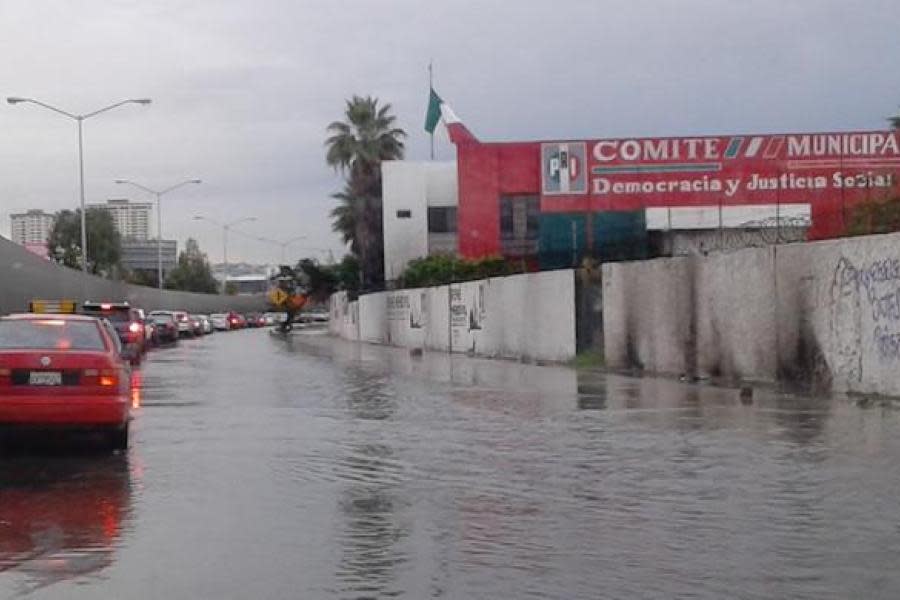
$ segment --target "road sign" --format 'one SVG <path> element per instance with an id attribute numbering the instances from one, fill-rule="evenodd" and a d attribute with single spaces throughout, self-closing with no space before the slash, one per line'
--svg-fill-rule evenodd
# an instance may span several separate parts
<path id="1" fill-rule="evenodd" d="M 281 306 L 287 301 L 289 297 L 288 293 L 281 289 L 276 287 L 269 292 L 268 297 L 272 304 L 276 306 Z"/>

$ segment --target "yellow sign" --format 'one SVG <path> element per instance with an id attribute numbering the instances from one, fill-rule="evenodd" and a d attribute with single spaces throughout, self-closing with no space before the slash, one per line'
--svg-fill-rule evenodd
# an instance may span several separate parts
<path id="1" fill-rule="evenodd" d="M 73 300 L 58 300 L 54 301 L 42 300 L 32 300 L 29 304 L 29 312 L 36 313 L 59 314 L 74 314 L 77 309 L 77 303 Z"/>
<path id="2" fill-rule="evenodd" d="M 286 302 L 288 298 L 288 293 L 281 289 L 276 287 L 269 291 L 268 297 L 272 304 L 276 306 L 280 306 Z"/>

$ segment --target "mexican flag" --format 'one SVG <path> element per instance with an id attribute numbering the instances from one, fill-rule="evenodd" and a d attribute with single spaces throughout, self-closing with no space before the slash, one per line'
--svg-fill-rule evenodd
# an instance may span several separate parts
<path id="1" fill-rule="evenodd" d="M 425 130 L 429 133 L 433 133 L 436 128 L 439 121 L 443 118 L 446 125 L 460 121 L 450 108 L 432 88 L 430 91 L 430 95 L 425 122 Z"/>
<path id="2" fill-rule="evenodd" d="M 457 143 L 465 141 L 476 141 L 474 137 L 465 127 L 457 116 L 452 110 L 431 87 L 425 122 L 425 129 L 428 133 L 433 134 L 438 124 L 442 119 L 447 128 L 450 138 L 453 143 Z"/>

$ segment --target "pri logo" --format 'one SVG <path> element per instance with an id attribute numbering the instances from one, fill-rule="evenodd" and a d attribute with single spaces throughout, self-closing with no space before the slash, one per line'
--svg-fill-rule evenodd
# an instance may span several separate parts
<path id="1" fill-rule="evenodd" d="M 582 142 L 563 142 L 559 143 L 543 143 L 541 149 L 543 194 L 548 195 L 577 194 L 585 194 L 587 190 L 586 163 L 586 144 Z"/>

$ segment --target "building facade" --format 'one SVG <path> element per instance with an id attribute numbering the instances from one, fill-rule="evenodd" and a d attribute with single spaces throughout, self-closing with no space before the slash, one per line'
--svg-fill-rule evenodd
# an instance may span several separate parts
<path id="1" fill-rule="evenodd" d="M 150 239 L 150 222 L 152 207 L 152 203 L 132 202 L 126 199 L 110 199 L 106 203 L 89 205 L 89 208 L 99 208 L 109 212 L 116 227 L 123 239 L 146 240 Z"/>
<path id="2" fill-rule="evenodd" d="M 11 215 L 11 240 L 19 245 L 34 244 L 46 244 L 55 221 L 54 215 L 39 209 L 33 209 L 25 212 Z"/>
<path id="3" fill-rule="evenodd" d="M 389 281 L 395 280 L 402 274 L 410 260 L 437 253 L 456 254 L 458 244 L 457 221 L 457 170 L 455 162 L 384 161 L 382 165 L 383 215 L 385 278 Z"/>
<path id="4" fill-rule="evenodd" d="M 447 126 L 457 151 L 459 253 L 468 259 L 496 255 L 526 259 L 537 269 L 576 265 L 588 254 L 603 260 L 722 249 L 734 246 L 832 238 L 846 232 L 853 206 L 896 196 L 899 192 L 900 140 L 894 131 L 805 134 L 785 134 L 609 139 L 499 143 L 481 142 L 458 122 Z"/>
<path id="5" fill-rule="evenodd" d="M 146 271 L 152 274 L 156 274 L 158 269 L 158 254 L 160 250 L 156 240 L 145 240 L 123 239 L 121 243 L 121 266 L 130 271 Z M 177 260 L 177 242 L 173 240 L 161 240 L 161 245 L 163 276 L 165 277 L 176 266 Z"/>
<path id="6" fill-rule="evenodd" d="M 31 252 L 46 258 L 48 254 L 48 239 L 53 228 L 56 216 L 39 209 L 33 209 L 25 212 L 11 215 L 11 241 L 23 246 Z"/>

